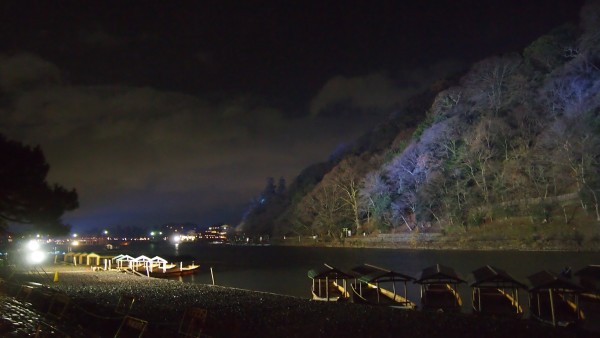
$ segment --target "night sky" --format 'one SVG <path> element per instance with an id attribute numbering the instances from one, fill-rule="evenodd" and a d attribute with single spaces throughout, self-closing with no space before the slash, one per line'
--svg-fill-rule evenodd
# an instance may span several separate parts
<path id="1" fill-rule="evenodd" d="M 40 144 L 51 167 L 49 182 L 77 189 L 81 208 L 64 216 L 64 221 L 77 229 L 118 225 L 154 226 L 169 222 L 193 222 L 203 225 L 219 222 L 238 223 L 245 207 L 264 188 L 267 177 L 284 177 L 289 183 L 307 165 L 327 159 L 336 147 L 350 141 L 401 108 L 404 98 L 486 56 L 520 50 L 538 36 L 566 21 L 576 21 L 583 0 L 475 1 L 457 0 L 435 1 L 220 1 L 1 1 L 0 6 L 0 132 L 13 139 L 32 145 Z"/>

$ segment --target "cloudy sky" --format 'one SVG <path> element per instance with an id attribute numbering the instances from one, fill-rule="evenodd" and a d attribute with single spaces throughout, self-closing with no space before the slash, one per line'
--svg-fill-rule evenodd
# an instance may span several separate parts
<path id="1" fill-rule="evenodd" d="M 582 0 L 534 0 L 524 1 L 478 0 L 412 1 L 136 1 L 3 1 L 0 5 L 0 133 L 29 145 L 40 144 L 51 166 L 48 182 L 78 189 L 80 208 L 64 215 L 64 221 L 77 229 L 123 225 L 147 226 L 188 221 L 206 225 L 221 221 L 236 224 L 248 202 L 262 190 L 268 177 L 285 177 L 289 183 L 306 165 L 325 160 L 338 145 L 348 142 L 401 108 L 404 99 L 438 79 L 488 55 L 521 49 L 531 40 L 562 22 L 577 19 Z"/>

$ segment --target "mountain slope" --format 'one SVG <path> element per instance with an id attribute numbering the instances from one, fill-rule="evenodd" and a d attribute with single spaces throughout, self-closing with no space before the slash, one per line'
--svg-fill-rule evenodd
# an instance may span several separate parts
<path id="1" fill-rule="evenodd" d="M 491 57 L 475 64 L 456 83 L 446 83 L 414 99 L 400 118 L 392 119 L 366 135 L 340 156 L 306 170 L 292 184 L 288 193 L 267 206 L 269 225 L 264 228 L 265 218 L 246 217 L 244 230 L 280 234 L 316 235 L 330 241 L 345 238 L 349 229 L 351 233 L 394 232 L 431 232 L 451 236 L 512 236 L 526 242 L 568 239 L 580 244 L 585 241 L 600 242 L 600 210 L 600 7 L 591 1 L 582 11 L 581 27 L 563 26 L 539 38 L 521 53 Z"/>

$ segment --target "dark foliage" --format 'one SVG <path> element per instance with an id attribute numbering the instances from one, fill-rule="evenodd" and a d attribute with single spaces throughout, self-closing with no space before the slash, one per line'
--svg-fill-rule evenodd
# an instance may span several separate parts
<path id="1" fill-rule="evenodd" d="M 75 190 L 68 190 L 57 184 L 51 185 L 45 180 L 50 168 L 40 147 L 29 147 L 0 135 L 0 156 L 3 160 L 0 164 L 0 224 L 5 231 L 7 224 L 30 224 L 38 231 L 50 234 L 60 234 L 68 232 L 68 227 L 62 224 L 61 219 L 64 212 L 76 209 L 78 205 L 78 198 Z"/>

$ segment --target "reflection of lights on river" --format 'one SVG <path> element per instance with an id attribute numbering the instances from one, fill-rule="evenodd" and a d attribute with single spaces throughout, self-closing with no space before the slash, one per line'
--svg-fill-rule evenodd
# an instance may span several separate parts
<path id="1" fill-rule="evenodd" d="M 171 239 L 172 243 L 176 246 L 175 247 L 176 254 L 178 254 L 178 248 L 181 241 L 181 236 L 179 235 L 174 235 Z"/>

